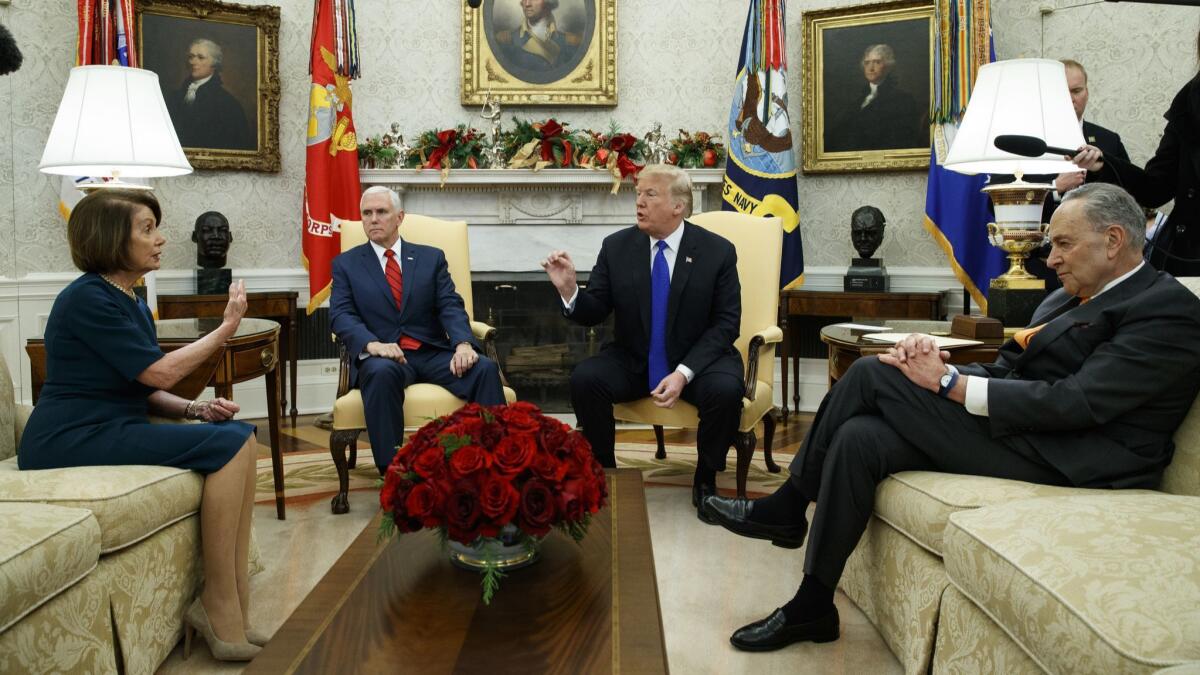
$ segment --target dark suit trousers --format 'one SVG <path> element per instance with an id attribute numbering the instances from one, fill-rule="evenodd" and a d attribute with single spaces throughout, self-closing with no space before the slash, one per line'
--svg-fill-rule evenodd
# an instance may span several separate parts
<path id="1" fill-rule="evenodd" d="M 872 513 L 877 484 L 892 473 L 909 470 L 926 470 L 1004 478 L 1054 485 L 1068 485 L 1066 477 L 1027 450 L 1019 450 L 991 437 L 987 418 L 969 414 L 964 406 L 917 387 L 899 370 L 870 357 L 858 359 L 823 399 L 810 430 L 789 469 L 792 481 L 816 507 L 807 545 L 805 570 L 831 589 L 836 587 L 848 558 L 859 541 Z"/>
<path id="2" fill-rule="evenodd" d="M 362 395 L 368 435 L 376 464 L 381 474 L 385 473 L 404 437 L 404 418 L 403 409 L 406 386 L 417 383 L 430 383 L 444 387 L 457 397 L 484 405 L 504 404 L 505 400 L 497 363 L 481 355 L 477 363 L 460 378 L 451 373 L 449 366 L 453 351 L 426 346 L 418 350 L 405 352 L 406 363 L 402 364 L 381 357 L 369 357 L 359 362 L 357 380 Z"/>
<path id="3" fill-rule="evenodd" d="M 572 372 L 570 382 L 572 405 L 578 421 L 596 459 L 606 468 L 615 468 L 615 422 L 612 404 L 637 400 L 649 395 L 648 371 L 645 365 L 631 369 L 627 360 L 605 351 L 579 363 Z M 697 434 L 698 453 L 707 466 L 715 471 L 725 471 L 728 449 L 733 443 L 741 413 L 741 403 L 744 387 L 739 365 L 735 359 L 719 359 L 685 386 L 680 395 L 681 399 L 697 407 L 699 419 Z"/>

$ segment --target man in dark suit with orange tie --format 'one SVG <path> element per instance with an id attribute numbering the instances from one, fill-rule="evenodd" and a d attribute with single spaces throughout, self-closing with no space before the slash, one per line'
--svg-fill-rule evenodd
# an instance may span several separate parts
<path id="1" fill-rule="evenodd" d="M 709 497 L 703 505 L 718 523 L 737 534 L 796 549 L 807 543 L 803 580 L 794 598 L 765 618 L 740 628 L 730 638 L 735 647 L 751 651 L 775 650 L 798 641 L 828 642 L 839 638 L 839 619 L 832 598 L 840 576 L 872 513 L 877 483 L 896 471 L 923 470 L 997 477 L 1045 484 L 1097 488 L 1155 488 L 1174 451 L 1172 436 L 1200 391 L 1200 299 L 1168 274 L 1156 271 L 1142 260 L 1145 220 L 1138 204 L 1121 187 L 1091 182 L 1066 194 L 1049 227 L 1052 251 L 1047 261 L 1063 283 L 1036 309 L 1031 326 L 1001 346 L 996 362 L 953 367 L 929 336 L 911 336 L 878 358 L 859 358 L 827 394 L 791 467 L 789 480 L 774 494 L 754 501 Z M 804 514 L 810 502 L 816 503 L 811 532 Z"/>
<path id="2" fill-rule="evenodd" d="M 640 172 L 637 182 L 637 224 L 605 238 L 585 290 L 576 284 L 575 266 L 566 252 L 553 251 L 542 264 L 560 295 L 565 317 L 587 326 L 599 324 L 611 314 L 615 315 L 614 340 L 575 368 L 570 381 L 573 409 L 598 461 L 605 467 L 615 467 L 613 404 L 652 396 L 659 407 L 671 407 L 681 398 L 697 407 L 699 416 L 697 465 L 693 487 L 693 503 L 698 506 L 704 497 L 715 493 L 715 473 L 725 469 L 726 459 L 740 420 L 744 372 L 741 357 L 734 347 L 741 321 L 740 291 L 734 246 L 727 240 L 685 220 L 692 212 L 691 181 L 683 170 L 669 165 L 650 165 Z"/>
<path id="3" fill-rule="evenodd" d="M 468 401 L 490 406 L 506 402 L 496 362 L 478 354 L 461 295 L 457 294 L 442 250 L 401 240 L 398 231 L 404 216 L 397 195 L 388 188 L 377 186 L 365 190 L 360 205 L 363 226 L 370 241 L 338 255 L 332 263 L 331 327 L 351 356 L 351 381 L 361 390 L 369 438 L 377 467 L 383 475 L 404 435 L 404 388 L 421 381 L 439 385 Z"/>

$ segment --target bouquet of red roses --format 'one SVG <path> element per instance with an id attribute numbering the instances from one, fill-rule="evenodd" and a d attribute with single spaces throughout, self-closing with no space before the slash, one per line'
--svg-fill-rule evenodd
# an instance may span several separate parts
<path id="1" fill-rule="evenodd" d="M 454 413 L 434 419 L 416 432 L 398 451 L 386 473 L 380 497 L 385 535 L 393 530 L 405 533 L 436 527 L 446 539 L 470 546 L 498 536 L 507 525 L 516 526 L 521 543 L 531 548 L 555 527 L 578 542 L 585 536 L 590 519 L 607 501 L 607 478 L 583 436 L 566 425 L 542 414 L 534 404 L 519 401 L 510 405 L 482 406 L 470 403 Z M 485 599 L 490 599 L 489 586 L 495 587 L 497 570 L 491 565 L 485 566 Z"/>

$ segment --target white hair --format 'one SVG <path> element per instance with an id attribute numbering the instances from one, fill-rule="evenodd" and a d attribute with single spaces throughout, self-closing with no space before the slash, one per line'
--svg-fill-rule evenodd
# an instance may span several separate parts
<path id="1" fill-rule="evenodd" d="M 214 69 L 220 69 L 223 62 L 223 50 L 218 44 L 211 40 L 204 38 L 199 38 L 192 41 L 189 46 L 201 45 L 206 48 L 213 61 L 213 65 Z"/>
<path id="2" fill-rule="evenodd" d="M 669 194 L 673 197 L 676 203 L 683 205 L 683 217 L 688 217 L 692 216 L 693 204 L 692 186 L 689 174 L 677 166 L 668 164 L 651 164 L 644 167 L 638 174 L 638 178 L 662 178 L 667 182 Z"/>
<path id="3" fill-rule="evenodd" d="M 368 188 L 363 192 L 360 201 L 360 207 L 362 202 L 368 195 L 377 194 L 388 194 L 393 210 L 398 213 L 401 209 L 401 203 L 399 195 L 393 190 L 387 187 L 380 185 L 376 185 Z"/>

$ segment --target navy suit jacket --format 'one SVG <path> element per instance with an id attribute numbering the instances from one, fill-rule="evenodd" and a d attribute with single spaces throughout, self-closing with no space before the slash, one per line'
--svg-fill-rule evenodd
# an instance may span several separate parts
<path id="1" fill-rule="evenodd" d="M 736 249 L 730 241 L 685 220 L 668 296 L 667 329 L 667 355 L 670 369 L 674 370 L 681 363 L 698 375 L 723 360 L 725 369 L 740 375 L 743 371 L 741 357 L 733 345 L 739 334 L 741 314 L 741 292 L 736 265 Z M 598 325 L 611 314 L 615 315 L 613 342 L 604 349 L 624 362 L 628 370 L 638 372 L 647 369 L 651 319 L 650 238 L 635 226 L 623 229 L 605 238 L 586 287 L 579 292 L 573 312 L 563 312 L 572 321 L 587 326 Z"/>
<path id="2" fill-rule="evenodd" d="M 391 291 L 378 258 L 369 242 L 342 253 L 332 263 L 332 288 L 330 316 L 332 330 L 345 345 L 350 358 L 353 382 L 357 374 L 358 357 L 370 342 L 398 342 L 402 334 L 411 337 L 426 345 L 447 349 L 466 341 L 476 347 L 463 300 L 456 291 L 444 254 L 440 249 L 404 241 L 401 247 L 400 263 L 403 282 L 401 309 L 397 310 Z"/>
<path id="3" fill-rule="evenodd" d="M 1046 324 L 1023 350 L 1011 339 L 1000 348 L 996 362 L 959 367 L 960 372 L 988 378 L 988 420 L 993 437 L 1035 452 L 1070 479 L 1074 485 L 1085 487 L 1155 487 L 1174 452 L 1172 437 L 1200 391 L 1200 299 L 1167 274 L 1145 265 L 1129 278 L 1082 306 L 1061 289 L 1052 292 L 1035 312 L 1031 325 Z"/>

